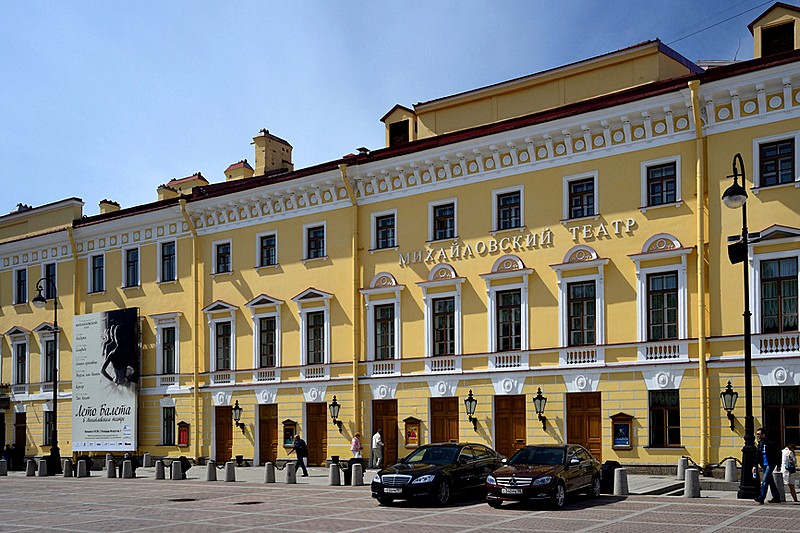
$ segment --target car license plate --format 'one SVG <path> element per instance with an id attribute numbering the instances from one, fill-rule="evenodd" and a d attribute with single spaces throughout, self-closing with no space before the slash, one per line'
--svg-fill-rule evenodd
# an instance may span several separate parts
<path id="1" fill-rule="evenodd" d="M 399 488 L 392 488 L 386 487 L 388 488 L 384 488 L 384 493 L 391 494 L 401 494 L 403 489 Z"/>
<path id="2" fill-rule="evenodd" d="M 502 494 L 518 495 L 523 493 L 523 490 L 520 488 L 506 488 L 504 487 L 500 489 Z"/>

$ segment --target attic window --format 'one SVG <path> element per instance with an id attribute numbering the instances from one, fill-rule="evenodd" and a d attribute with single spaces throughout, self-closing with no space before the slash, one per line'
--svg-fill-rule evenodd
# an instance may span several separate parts
<path id="1" fill-rule="evenodd" d="M 767 28 L 762 28 L 761 32 L 762 52 L 762 56 L 777 54 L 794 50 L 794 21 Z"/>
<path id="2" fill-rule="evenodd" d="M 406 120 L 401 121 L 389 124 L 389 147 L 405 144 L 409 142 L 409 121 Z"/>

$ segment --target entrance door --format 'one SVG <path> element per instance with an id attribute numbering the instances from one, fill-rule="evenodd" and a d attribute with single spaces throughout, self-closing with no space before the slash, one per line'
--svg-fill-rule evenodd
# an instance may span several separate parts
<path id="1" fill-rule="evenodd" d="M 384 446 L 384 454 L 382 466 L 391 465 L 397 463 L 398 440 L 397 400 L 373 400 L 372 404 L 373 420 L 372 426 L 373 434 L 380 428 L 382 431 Z"/>
<path id="2" fill-rule="evenodd" d="M 4 449 L 6 442 L 6 431 L 5 412 L 0 412 L 0 449 Z"/>
<path id="3" fill-rule="evenodd" d="M 259 405 L 259 464 L 263 465 L 269 462 L 275 463 L 277 458 L 278 442 L 278 411 L 276 403 L 268 405 Z"/>
<path id="4" fill-rule="evenodd" d="M 327 455 L 327 404 L 323 402 L 321 403 L 310 403 L 306 404 L 306 418 L 307 422 L 306 439 L 309 450 L 309 465 L 320 466 L 324 466 Z"/>
<path id="5" fill-rule="evenodd" d="M 526 443 L 526 406 L 525 395 L 510 395 L 508 396 L 495 396 L 495 421 L 496 451 L 509 458 Z"/>
<path id="6" fill-rule="evenodd" d="M 25 450 L 26 446 L 26 433 L 27 429 L 26 416 L 26 412 L 17 412 L 15 415 L 15 419 L 14 443 L 16 447 Z"/>
<path id="7" fill-rule="evenodd" d="M 570 444 L 580 444 L 590 451 L 598 461 L 602 461 L 602 436 L 601 413 L 601 393 L 575 393 L 567 394 L 567 439 Z"/>
<path id="8" fill-rule="evenodd" d="M 232 410 L 231 406 L 217 406 L 215 409 L 215 428 L 216 460 L 217 464 L 223 464 L 232 459 L 233 423 Z"/>
<path id="9" fill-rule="evenodd" d="M 449 397 L 447 398 L 431 398 L 431 443 L 455 441 L 459 440 L 458 413 L 458 397 Z"/>

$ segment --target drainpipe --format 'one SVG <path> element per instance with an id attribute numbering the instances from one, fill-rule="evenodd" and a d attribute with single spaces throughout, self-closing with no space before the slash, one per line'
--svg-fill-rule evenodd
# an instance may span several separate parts
<path id="1" fill-rule="evenodd" d="M 69 241 L 71 246 L 74 269 L 73 276 L 73 316 L 77 316 L 81 314 L 81 298 L 79 278 L 79 270 L 77 248 L 74 236 L 74 229 L 72 225 L 67 228 Z"/>
<path id="2" fill-rule="evenodd" d="M 192 318 L 193 324 L 193 353 L 194 357 L 193 370 L 194 431 L 194 458 L 200 457 L 200 430 L 199 426 L 200 420 L 199 411 L 200 409 L 199 382 L 199 343 L 200 335 L 198 306 L 200 301 L 199 298 L 199 277 L 198 273 L 199 265 L 197 240 L 198 236 L 196 228 L 186 210 L 186 199 L 180 199 L 179 202 L 181 213 L 192 235 L 193 281 L 193 314 Z"/>
<path id="3" fill-rule="evenodd" d="M 696 222 L 698 303 L 697 307 L 698 321 L 698 351 L 700 402 L 700 452 L 699 463 L 704 469 L 709 463 L 709 411 L 708 382 L 706 353 L 707 349 L 706 326 L 707 316 L 706 293 L 706 264 L 708 252 L 706 244 L 705 227 L 707 215 L 705 203 L 707 199 L 706 182 L 707 167 L 706 152 L 707 147 L 701 120 L 699 96 L 699 80 L 693 80 L 688 83 L 691 92 L 692 110 L 695 127 L 696 163 Z"/>
<path id="4" fill-rule="evenodd" d="M 352 372 L 353 414 L 356 425 L 356 432 L 361 433 L 361 415 L 359 393 L 359 366 L 361 350 L 361 313 L 359 288 L 360 284 L 358 252 L 358 206 L 356 196 L 347 175 L 347 164 L 340 164 L 339 168 L 343 182 L 351 202 L 352 208 L 352 229 L 351 244 L 352 266 L 352 285 L 353 289 L 352 300 L 353 332 L 353 361 Z"/>

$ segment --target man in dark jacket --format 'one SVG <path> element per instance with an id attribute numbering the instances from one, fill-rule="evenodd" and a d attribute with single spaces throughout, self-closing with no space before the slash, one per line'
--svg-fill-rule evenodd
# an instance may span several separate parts
<path id="1" fill-rule="evenodd" d="M 774 471 L 781 459 L 781 451 L 779 446 L 768 439 L 766 430 L 760 427 L 756 432 L 756 436 L 758 440 L 758 463 L 762 469 L 763 473 L 760 496 L 754 500 L 762 505 L 765 501 L 768 485 L 772 495 L 771 503 L 781 503 L 781 498 L 773 476 Z"/>
<path id="2" fill-rule="evenodd" d="M 306 463 L 308 456 L 308 448 L 306 443 L 299 435 L 295 435 L 294 439 L 294 443 L 291 451 L 295 451 L 297 458 L 297 462 L 295 467 L 295 471 L 302 468 L 303 472 L 302 476 L 307 478 L 308 474 Z"/>

